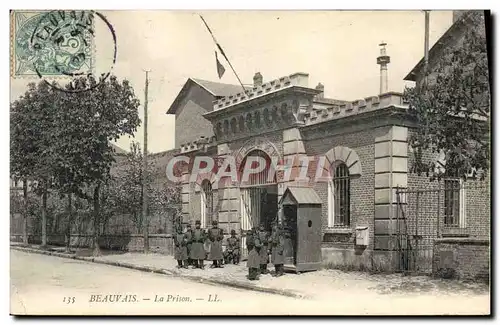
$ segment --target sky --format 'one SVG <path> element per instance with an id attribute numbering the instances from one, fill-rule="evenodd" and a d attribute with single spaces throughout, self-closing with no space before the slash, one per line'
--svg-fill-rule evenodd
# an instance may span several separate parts
<path id="1" fill-rule="evenodd" d="M 252 84 L 254 74 L 260 71 L 265 82 L 298 72 L 309 73 L 309 87 L 315 87 L 320 81 L 325 87 L 325 97 L 346 100 L 354 100 L 379 94 L 379 67 L 376 63 L 381 40 L 387 43 L 387 53 L 392 57 L 388 69 L 389 90 L 402 92 L 407 83 L 402 80 L 422 57 L 424 52 L 424 15 L 422 11 L 208 11 L 204 12 L 155 10 L 151 11 L 100 11 L 113 27 L 116 34 L 117 57 L 111 71 L 120 79 L 129 79 L 141 104 L 139 115 L 143 117 L 145 70 L 149 70 L 148 151 L 155 153 L 174 148 L 175 116 L 166 115 L 167 110 L 189 77 L 234 84 L 238 83 L 228 64 L 220 57 L 227 71 L 220 81 L 217 75 L 213 40 L 197 14 L 202 14 L 212 30 L 244 84 Z M 112 40 L 109 30 L 101 23 L 96 28 L 96 60 L 99 71 L 111 70 Z M 452 11 L 432 11 L 430 15 L 430 46 L 452 25 Z M 26 89 L 26 84 L 34 79 L 11 79 L 11 101 L 19 97 Z M 143 130 L 141 125 L 134 138 L 124 137 L 116 143 L 127 151 L 131 141 L 143 142 Z"/>

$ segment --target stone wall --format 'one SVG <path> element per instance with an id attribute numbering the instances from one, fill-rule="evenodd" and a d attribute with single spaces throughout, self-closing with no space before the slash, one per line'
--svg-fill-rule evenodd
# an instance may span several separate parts
<path id="1" fill-rule="evenodd" d="M 437 277 L 462 279 L 465 280 L 475 280 L 488 281 L 490 274 L 490 241 L 486 239 L 449 238 L 445 239 L 437 239 L 434 244 L 433 269 L 433 275 Z"/>
<path id="2" fill-rule="evenodd" d="M 107 235 L 101 236 L 99 242 L 102 249 L 116 250 L 134 252 L 142 252 L 144 247 L 144 239 L 142 234 L 128 234 L 126 235 Z M 167 234 L 149 234 L 149 241 L 150 251 L 167 255 L 173 255 L 174 253 L 173 240 L 171 235 Z M 92 246 L 92 236 L 83 234 L 73 234 L 71 237 L 71 247 L 88 248 Z M 59 234 L 53 235 L 49 234 L 47 239 L 49 245 L 61 246 L 65 246 L 65 236 Z M 41 235 L 28 235 L 28 242 L 31 244 L 41 244 Z M 22 242 L 22 234 L 11 234 L 10 238 L 11 242 Z"/>

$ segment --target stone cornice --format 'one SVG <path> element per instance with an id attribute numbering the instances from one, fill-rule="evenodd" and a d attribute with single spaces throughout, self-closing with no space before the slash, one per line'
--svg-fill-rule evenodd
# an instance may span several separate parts
<path id="1" fill-rule="evenodd" d="M 322 103 L 313 104 L 312 110 L 308 111 L 305 115 L 305 120 L 304 118 L 305 125 L 323 123 L 330 120 L 344 118 L 348 116 L 353 116 L 376 110 L 379 110 L 392 105 L 404 107 L 406 106 L 403 100 L 403 94 L 395 92 L 388 92 L 377 96 L 371 96 L 364 99 L 361 99 L 349 102 L 341 102 L 343 103 L 329 105 Z"/>
<path id="2" fill-rule="evenodd" d="M 228 108 L 232 106 L 247 102 L 274 93 L 279 92 L 283 89 L 297 86 L 307 88 L 308 86 L 308 73 L 297 72 L 263 84 L 243 93 L 243 91 L 234 95 L 224 97 L 214 101 L 214 111 Z"/>
<path id="3" fill-rule="evenodd" d="M 216 145 L 216 140 L 215 136 L 209 137 L 201 136 L 199 139 L 194 141 L 183 144 L 180 145 L 180 152 L 176 155 L 207 149 L 210 147 L 215 147 Z"/>
<path id="4" fill-rule="evenodd" d="M 232 115 L 240 113 L 242 111 L 246 112 L 250 109 L 258 107 L 267 104 L 271 101 L 277 100 L 278 101 L 287 96 L 294 95 L 304 95 L 312 98 L 320 92 L 318 90 L 300 86 L 291 86 L 284 89 L 280 89 L 280 91 L 270 92 L 256 98 L 251 98 L 247 100 L 239 102 L 233 105 L 226 107 L 223 109 L 216 110 L 209 112 L 203 114 L 203 117 L 212 122 L 217 121 L 215 120 L 226 118 Z"/>
<path id="5" fill-rule="evenodd" d="M 415 127 L 415 124 L 412 120 L 406 108 L 398 106 L 392 105 L 381 109 L 369 111 L 365 113 L 347 116 L 337 119 L 326 120 L 321 123 L 311 124 L 300 127 L 300 131 L 304 134 L 304 141 L 309 141 L 322 138 L 336 134 L 346 133 L 346 129 L 352 132 L 357 132 L 368 129 L 390 125 L 397 125 L 409 127 Z"/>

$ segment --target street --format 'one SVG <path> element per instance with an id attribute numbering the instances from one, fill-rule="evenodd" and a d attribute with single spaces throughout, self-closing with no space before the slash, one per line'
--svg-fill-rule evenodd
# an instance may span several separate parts
<path id="1" fill-rule="evenodd" d="M 269 294 L 193 282 L 177 278 L 111 266 L 11 250 L 11 314 L 48 315 L 269 315 L 320 314 L 325 315 L 430 314 L 489 314 L 489 294 L 468 295 L 460 294 L 435 295 L 424 293 L 417 295 L 385 294 L 345 289 L 327 293 L 323 292 L 311 300 L 304 300 Z"/>

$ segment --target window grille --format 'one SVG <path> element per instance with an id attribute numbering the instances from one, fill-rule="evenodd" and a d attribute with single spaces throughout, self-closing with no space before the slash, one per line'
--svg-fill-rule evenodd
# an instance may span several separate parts
<path id="1" fill-rule="evenodd" d="M 350 226 L 350 180 L 348 167 L 343 163 L 342 163 L 336 167 L 333 179 L 333 221 L 333 227 L 346 227 Z"/>
<path id="2" fill-rule="evenodd" d="M 207 180 L 202 181 L 201 202 L 201 222 L 202 226 L 206 228 L 210 227 L 213 219 L 213 212 L 214 208 L 213 199 L 213 192 L 211 183 Z"/>

